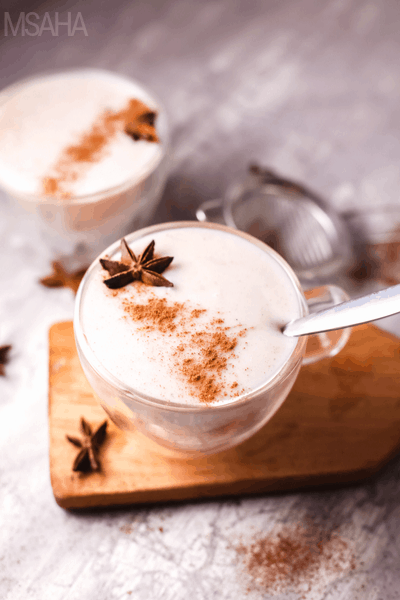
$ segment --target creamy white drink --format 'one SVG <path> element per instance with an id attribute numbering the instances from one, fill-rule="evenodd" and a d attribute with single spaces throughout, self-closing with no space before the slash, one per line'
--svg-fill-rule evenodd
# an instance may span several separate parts
<path id="1" fill-rule="evenodd" d="M 137 99 L 156 112 L 156 128 L 161 131 L 159 144 L 142 139 L 136 141 L 126 134 L 121 126 L 107 139 L 100 152 L 85 163 L 84 156 L 70 161 L 69 169 L 75 170 L 70 180 L 61 183 L 59 191 L 71 198 L 90 195 L 143 179 L 157 166 L 163 155 L 163 136 L 165 132 L 165 118 L 155 100 L 139 85 L 118 75 L 98 70 L 78 70 L 41 76 L 22 82 L 4 90 L 0 95 L 0 184 L 12 194 L 42 198 L 45 202 L 52 193 L 45 193 L 43 182 L 46 178 L 57 176 L 57 165 L 67 149 L 81 144 L 84 136 L 100 125 L 104 114 L 114 114 L 124 109 L 131 99 Z"/>
<path id="2" fill-rule="evenodd" d="M 55 257 L 71 259 L 70 268 L 86 267 L 103 249 L 122 236 L 149 223 L 155 212 L 164 187 L 168 171 L 168 139 L 166 114 L 162 107 L 139 83 L 117 74 L 97 69 L 79 69 L 38 76 L 15 84 L 0 92 L 0 185 L 15 201 L 17 212 L 20 206 L 33 216 Z"/>
<path id="3" fill-rule="evenodd" d="M 82 290 L 76 320 L 90 350 L 105 370 L 126 386 L 155 399 L 186 405 L 204 405 L 213 406 L 235 402 L 247 394 L 263 386 L 275 376 L 288 361 L 294 350 L 298 340 L 284 336 L 280 328 L 289 321 L 301 316 L 303 309 L 293 281 L 277 255 L 269 249 L 227 230 L 184 226 L 156 231 L 129 244 L 137 258 L 151 241 L 155 240 L 155 257 L 174 256 L 173 262 L 162 274 L 174 287 L 155 287 L 136 281 L 115 290 L 108 288 L 103 281 L 111 276 L 97 260 L 88 274 Z M 119 247 L 108 257 L 115 261 L 120 259 Z"/>

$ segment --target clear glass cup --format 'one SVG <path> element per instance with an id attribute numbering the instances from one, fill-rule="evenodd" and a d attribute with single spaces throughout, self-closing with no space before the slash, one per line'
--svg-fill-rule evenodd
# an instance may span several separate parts
<path id="1" fill-rule="evenodd" d="M 183 405 L 148 396 L 128 386 L 118 379 L 101 364 L 89 344 L 85 335 L 85 324 L 82 320 L 81 307 L 90 278 L 101 268 L 97 259 L 87 271 L 77 294 L 74 319 L 74 327 L 77 350 L 82 367 L 100 403 L 112 421 L 119 427 L 129 430 L 136 429 L 165 448 L 186 455 L 205 455 L 225 450 L 242 442 L 259 430 L 276 412 L 290 392 L 303 361 L 313 362 L 318 359 L 336 354 L 346 342 L 350 333 L 349 329 L 327 335 L 320 344 L 313 344 L 307 356 L 307 337 L 300 337 L 290 357 L 277 374 L 253 391 L 235 398 L 229 403 L 221 405 Z M 155 225 L 133 233 L 125 237 L 128 243 L 161 230 L 185 227 L 221 229 L 248 240 L 272 256 L 286 272 L 290 279 L 298 299 L 301 316 L 348 299 L 347 293 L 335 286 L 325 286 L 308 293 L 310 300 L 306 299 L 296 275 L 282 257 L 262 242 L 242 232 L 220 225 L 190 221 Z M 112 258 L 119 250 L 119 242 L 107 248 L 106 255 Z"/>
<path id="2" fill-rule="evenodd" d="M 11 188 L 0 179 L 0 185 L 15 202 L 20 207 L 31 214 L 40 229 L 45 241 L 52 251 L 55 257 L 73 257 L 73 264 L 76 268 L 86 266 L 91 263 L 100 252 L 114 241 L 134 230 L 142 228 L 151 222 L 163 192 L 169 169 L 169 136 L 167 115 L 161 103 L 142 85 L 119 74 L 97 69 L 75 69 L 71 70 L 47 72 L 15 83 L 0 92 L 0 114 L 2 105 L 26 86 L 46 78 L 75 75 L 88 78 L 105 76 L 122 85 L 137 84 L 157 111 L 157 129 L 162 147 L 162 155 L 148 165 L 140 177 L 127 178 L 123 184 L 91 194 L 62 198 L 23 193 L 17 189 Z"/>

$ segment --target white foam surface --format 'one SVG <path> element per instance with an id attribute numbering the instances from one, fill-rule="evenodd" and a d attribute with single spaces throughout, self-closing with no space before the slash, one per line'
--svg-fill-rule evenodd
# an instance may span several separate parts
<path id="1" fill-rule="evenodd" d="M 142 393 L 161 399 L 186 404 L 195 404 L 199 402 L 175 367 L 173 352 L 180 343 L 185 340 L 174 334 L 164 334 L 157 331 L 142 331 L 143 324 L 128 318 L 123 305 L 124 300 L 144 305 L 149 297 L 165 298 L 169 303 L 182 302 L 188 307 L 206 309 L 202 317 L 191 322 L 192 332 L 199 331 L 214 318 L 223 318 L 225 326 L 231 327 L 227 334 L 232 335 L 244 328 L 248 331 L 239 339 L 233 357 L 229 358 L 228 366 L 223 376 L 225 389 L 235 382 L 244 393 L 255 389 L 273 377 L 288 359 L 298 340 L 283 336 L 279 329 L 290 320 L 300 316 L 300 305 L 292 280 L 271 252 L 266 252 L 244 239 L 228 232 L 205 228 L 183 227 L 157 232 L 135 241 L 130 246 L 139 254 L 153 238 L 155 242 L 156 254 L 174 256 L 174 261 L 164 274 L 174 284 L 174 288 L 139 286 L 133 283 L 114 293 L 102 283 L 106 272 L 100 267 L 94 270 L 82 296 L 81 319 L 84 334 L 97 359 L 119 380 Z M 217 403 L 229 402 L 233 399 L 229 396 L 217 398 Z"/>

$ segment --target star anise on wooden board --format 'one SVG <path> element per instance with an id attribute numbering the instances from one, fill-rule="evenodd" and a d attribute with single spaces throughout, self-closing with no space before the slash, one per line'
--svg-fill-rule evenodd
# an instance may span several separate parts
<path id="1" fill-rule="evenodd" d="M 156 286 L 171 287 L 174 285 L 160 274 L 172 263 L 173 257 L 166 257 L 154 258 L 154 250 L 155 244 L 154 240 L 146 247 L 142 254 L 137 257 L 127 244 L 124 238 L 121 241 L 121 261 L 115 261 L 108 259 L 100 259 L 101 266 L 112 276 L 104 281 L 105 285 L 112 289 L 118 289 L 136 280 L 140 280 L 147 285 Z"/>
<path id="2" fill-rule="evenodd" d="M 80 283 L 87 269 L 86 268 L 71 272 L 67 271 L 60 262 L 54 261 L 52 264 L 53 272 L 49 275 L 41 279 L 40 282 L 43 286 L 51 288 L 68 287 L 76 294 Z"/>
<path id="3" fill-rule="evenodd" d="M 107 421 L 103 422 L 94 433 L 89 423 L 82 417 L 81 418 L 80 424 L 83 435 L 83 440 L 73 436 L 66 435 L 67 440 L 80 449 L 80 450 L 73 464 L 73 471 L 86 473 L 100 470 L 100 464 L 98 456 L 99 449 L 106 437 Z"/>
<path id="4" fill-rule="evenodd" d="M 5 346 L 0 346 L 0 376 L 5 376 L 5 365 L 8 361 L 8 354 L 12 347 L 11 345 L 3 345 Z"/>

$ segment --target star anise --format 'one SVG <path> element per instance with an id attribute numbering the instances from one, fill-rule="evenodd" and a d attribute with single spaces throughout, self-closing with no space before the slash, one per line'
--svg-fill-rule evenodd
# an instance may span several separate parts
<path id="1" fill-rule="evenodd" d="M 75 293 L 77 292 L 80 282 L 86 272 L 86 268 L 71 272 L 67 271 L 59 261 L 55 261 L 52 263 L 53 273 L 41 279 L 40 278 L 40 283 L 46 287 L 54 288 L 57 287 L 69 287 Z"/>
<path id="2" fill-rule="evenodd" d="M 126 125 L 124 130 L 126 134 L 133 138 L 136 142 L 142 139 L 151 142 L 159 142 L 155 127 L 155 120 L 157 116 L 157 112 L 150 110 L 144 105 L 145 111 L 137 115 L 136 119 L 130 122 Z"/>
<path id="3" fill-rule="evenodd" d="M 11 349 L 11 345 L 3 345 L 5 346 L 0 346 L 0 376 L 5 376 L 5 365 L 8 361 L 8 354 Z"/>
<path id="4" fill-rule="evenodd" d="M 108 259 L 99 259 L 103 268 L 108 271 L 111 277 L 104 280 L 105 285 L 112 289 L 118 289 L 136 280 L 140 280 L 147 285 L 156 286 L 172 287 L 174 285 L 160 274 L 172 263 L 173 257 L 166 257 L 154 258 L 154 250 L 155 244 L 154 240 L 146 247 L 142 254 L 137 257 L 127 244 L 124 238 L 121 241 L 121 261 L 115 261 Z"/>
<path id="5" fill-rule="evenodd" d="M 73 471 L 85 472 L 100 471 L 100 463 L 98 457 L 99 449 L 106 437 L 107 421 L 103 422 L 93 434 L 92 428 L 82 416 L 81 418 L 80 424 L 83 435 L 83 440 L 72 436 L 66 435 L 67 439 L 80 450 L 73 464 Z"/>

